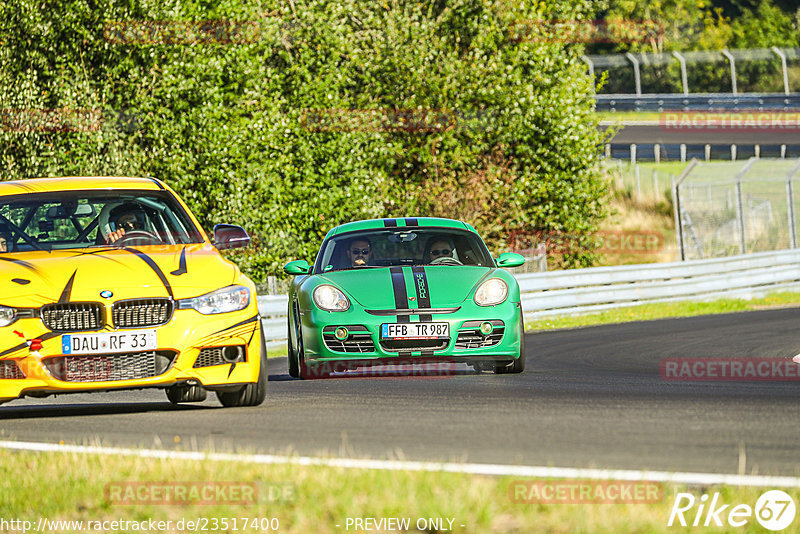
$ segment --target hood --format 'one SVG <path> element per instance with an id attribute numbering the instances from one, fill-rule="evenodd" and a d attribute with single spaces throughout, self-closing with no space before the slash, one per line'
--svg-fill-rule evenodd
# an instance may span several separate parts
<path id="1" fill-rule="evenodd" d="M 429 295 L 431 308 L 452 307 L 461 305 L 478 283 L 496 270 L 492 268 L 472 266 L 426 266 L 411 268 L 413 267 L 393 268 L 397 273 L 393 276 L 390 268 L 355 269 L 322 274 L 317 277 L 321 283 L 330 283 L 341 289 L 350 297 L 367 309 L 396 309 L 396 293 L 402 298 L 402 290 L 405 289 L 405 307 L 414 308 L 420 307 L 419 301 Z"/>
<path id="2" fill-rule="evenodd" d="M 37 307 L 48 303 L 62 301 L 98 301 L 100 291 L 107 290 L 113 292 L 113 301 L 141 297 L 172 297 L 177 299 L 197 296 L 209 291 L 232 284 L 238 276 L 238 268 L 223 258 L 209 243 L 185 245 L 167 245 L 115 248 L 106 248 L 0 254 L 0 304 L 21 307 Z"/>

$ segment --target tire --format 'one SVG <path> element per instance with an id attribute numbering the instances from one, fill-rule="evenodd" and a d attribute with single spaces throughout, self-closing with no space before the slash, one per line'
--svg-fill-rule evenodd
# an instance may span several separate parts
<path id="1" fill-rule="evenodd" d="M 196 385 L 192 386 L 178 385 L 174 385 L 166 389 L 166 393 L 167 397 L 171 403 L 176 405 L 180 403 L 195 402 L 201 402 L 207 399 L 207 391 L 201 386 Z"/>
<path id="2" fill-rule="evenodd" d="M 267 368 L 267 353 L 263 330 L 261 332 L 260 368 L 257 382 L 249 384 L 236 391 L 226 392 L 217 390 L 216 394 L 222 405 L 226 407 L 235 407 L 258 406 L 265 400 L 268 377 Z"/>
<path id="3" fill-rule="evenodd" d="M 495 374 L 515 374 L 522 373 L 525 368 L 525 360 L 526 356 L 525 349 L 525 340 L 524 328 L 521 328 L 520 347 L 520 351 L 519 356 L 510 363 L 505 363 L 505 362 L 496 364 L 495 370 Z"/>
<path id="4" fill-rule="evenodd" d="M 300 378 L 299 361 L 299 350 L 296 354 L 292 342 L 292 324 L 291 320 L 287 319 L 287 346 L 288 372 L 291 377 L 296 378 Z M 296 306 L 290 305 L 290 308 L 288 317 L 294 317 L 294 321 L 295 329 L 299 329 L 299 317 L 296 311 Z M 296 335 L 299 339 L 300 334 Z"/>

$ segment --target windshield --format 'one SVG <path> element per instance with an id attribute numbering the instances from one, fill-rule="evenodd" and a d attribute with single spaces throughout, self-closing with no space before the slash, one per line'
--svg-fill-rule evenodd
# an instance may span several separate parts
<path id="1" fill-rule="evenodd" d="M 120 246 L 200 243 L 204 240 L 186 212 L 171 194 L 165 191 L 105 190 L 101 191 L 66 191 L 0 197 L 0 253 L 39 250 L 53 250 L 83 248 L 95 246 Z"/>
<path id="2" fill-rule="evenodd" d="M 315 273 L 349 269 L 395 266 L 424 265 L 461 266 L 461 265 L 493 267 L 495 264 L 485 246 L 478 236 L 471 232 L 447 228 L 427 227 L 421 228 L 383 229 L 348 233 L 332 237 L 324 242 L 315 266 Z"/>

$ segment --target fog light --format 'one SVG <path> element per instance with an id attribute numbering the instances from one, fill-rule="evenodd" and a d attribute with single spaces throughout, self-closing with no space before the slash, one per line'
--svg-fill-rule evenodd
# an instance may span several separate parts
<path id="1" fill-rule="evenodd" d="M 349 333 L 347 329 L 344 327 L 337 327 L 334 334 L 336 339 L 340 341 L 344 341 L 348 337 Z"/>
<path id="2" fill-rule="evenodd" d="M 480 332 L 485 336 L 487 336 L 493 332 L 493 326 L 490 322 L 486 321 L 488 322 L 483 322 L 480 326 Z"/>

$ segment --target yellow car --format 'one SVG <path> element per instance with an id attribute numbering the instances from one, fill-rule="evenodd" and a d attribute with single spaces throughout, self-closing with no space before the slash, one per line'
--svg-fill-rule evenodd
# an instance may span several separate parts
<path id="1" fill-rule="evenodd" d="M 42 397 L 54 394 L 162 387 L 172 403 L 203 401 L 207 391 L 214 391 L 224 406 L 256 406 L 263 402 L 267 386 L 266 349 L 253 283 L 232 263 L 223 258 L 217 250 L 249 245 L 250 238 L 240 226 L 216 225 L 212 243 L 182 200 L 163 182 L 149 178 L 72 177 L 0 182 L 0 403 L 27 396 Z"/>

